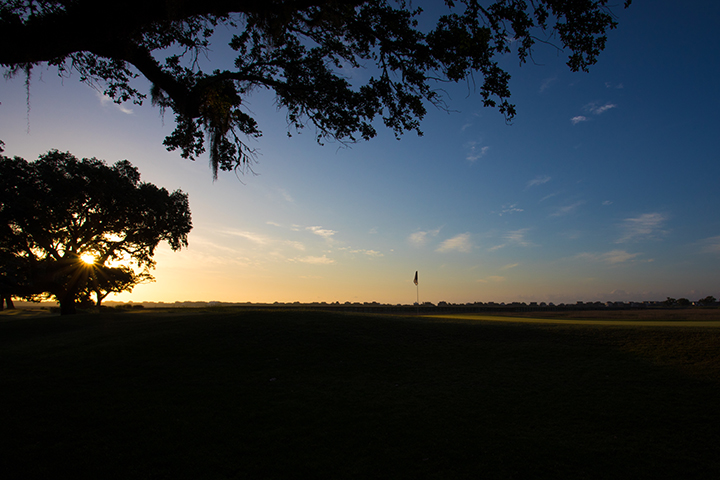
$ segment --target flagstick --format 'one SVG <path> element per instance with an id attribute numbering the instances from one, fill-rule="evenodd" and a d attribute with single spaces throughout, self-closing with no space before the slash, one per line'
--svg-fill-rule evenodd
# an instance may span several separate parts
<path id="1" fill-rule="evenodd" d="M 419 315 L 419 288 L 418 275 L 418 271 L 416 271 L 414 279 L 414 282 L 416 286 L 417 297 L 416 306 L 417 307 L 416 310 L 417 315 Z"/>

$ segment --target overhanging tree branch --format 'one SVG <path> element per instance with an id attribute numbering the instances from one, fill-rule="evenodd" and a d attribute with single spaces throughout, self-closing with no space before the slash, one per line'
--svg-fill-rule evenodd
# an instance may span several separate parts
<path id="1" fill-rule="evenodd" d="M 587 71 L 606 45 L 607 32 L 618 25 L 606 0 L 534 0 L 530 2 L 510 0 L 446 0 L 447 13 L 434 20 L 436 26 L 420 30 L 417 18 L 424 13 L 403 0 L 214 0 L 193 1 L 139 0 L 12 0 L 0 5 L 0 45 L 14 45 L 0 50 L 0 64 L 18 73 L 42 62 L 58 66 L 61 73 L 74 68 L 85 82 L 105 86 L 105 93 L 117 102 L 132 101 L 140 104 L 145 97 L 131 82 L 137 73 L 150 81 L 153 105 L 175 112 L 176 130 L 163 141 L 169 150 L 179 149 L 183 157 L 192 159 L 209 149 L 213 174 L 250 164 L 252 152 L 239 136 L 260 137 L 258 123 L 241 107 L 255 86 L 275 91 L 277 105 L 287 110 L 288 125 L 301 128 L 308 122 L 318 127 L 318 143 L 328 138 L 343 142 L 372 138 L 377 134 L 373 124 L 378 118 L 397 135 L 411 130 L 421 134 L 419 126 L 426 112 L 424 104 L 440 102 L 432 82 L 477 81 L 484 106 L 497 107 L 509 122 L 516 112 L 510 101 L 509 76 L 494 60 L 496 55 L 508 53 L 514 43 L 521 64 L 530 57 L 537 38 L 557 36 L 559 46 L 569 51 L 568 65 L 572 71 Z M 183 59 L 183 52 L 201 52 L 209 47 L 214 27 L 221 24 L 234 31 L 229 46 L 236 54 L 235 70 L 203 72 L 194 58 Z M 355 69 L 367 61 L 377 68 L 363 84 L 351 84 L 340 71 L 344 63 Z"/>

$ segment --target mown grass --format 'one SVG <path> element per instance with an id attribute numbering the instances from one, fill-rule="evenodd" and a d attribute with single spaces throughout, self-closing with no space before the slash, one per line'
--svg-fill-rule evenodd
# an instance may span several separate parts
<path id="1" fill-rule="evenodd" d="M 0 468 L 3 478 L 53 478 L 63 474 L 77 478 L 542 478 L 716 478 L 720 472 L 720 357 L 720 329 L 546 325 L 290 311 L 252 312 L 223 309 L 198 314 L 142 312 L 36 318 L 4 317 L 0 324 Z"/>
<path id="2" fill-rule="evenodd" d="M 585 310 L 559 309 L 555 311 L 549 310 L 542 310 L 523 312 L 492 313 L 492 315 L 499 316 L 531 317 L 558 319 L 588 320 L 628 321 L 645 322 L 662 321 L 666 322 L 673 321 L 691 322 L 698 321 L 706 322 L 711 321 L 720 322 L 720 308 L 714 307 L 676 307 L 672 308 L 646 308 L 622 309 L 599 309 Z"/>

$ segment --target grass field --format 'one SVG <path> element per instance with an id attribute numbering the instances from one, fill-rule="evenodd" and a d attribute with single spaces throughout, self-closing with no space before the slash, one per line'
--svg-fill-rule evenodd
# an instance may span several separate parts
<path id="1" fill-rule="evenodd" d="M 640 326 L 671 327 L 693 327 L 720 328 L 720 310 L 714 309 L 701 310 L 697 309 L 679 310 L 675 311 L 671 310 L 609 311 L 592 311 L 528 312 L 514 312 L 503 314 L 444 314 L 430 315 L 426 317 L 466 320 L 473 320 L 545 324 L 578 325 L 629 326 L 636 327 Z"/>
<path id="2" fill-rule="evenodd" d="M 689 326 L 558 324 L 464 318 L 420 318 L 295 311 L 240 311 L 220 309 L 189 311 L 153 311 L 62 317 L 0 314 L 0 475 L 4 478 L 207 478 L 626 478 L 719 478 L 720 468 L 720 328 Z M 666 318 L 675 321 L 695 321 L 688 318 Z"/>

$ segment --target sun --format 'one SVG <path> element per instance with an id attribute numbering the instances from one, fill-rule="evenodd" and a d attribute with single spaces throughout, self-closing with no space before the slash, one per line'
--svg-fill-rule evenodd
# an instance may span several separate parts
<path id="1" fill-rule="evenodd" d="M 90 265 L 91 265 L 95 264 L 95 260 L 96 260 L 94 255 L 90 253 L 85 253 L 80 256 L 80 258 L 85 264 Z"/>

